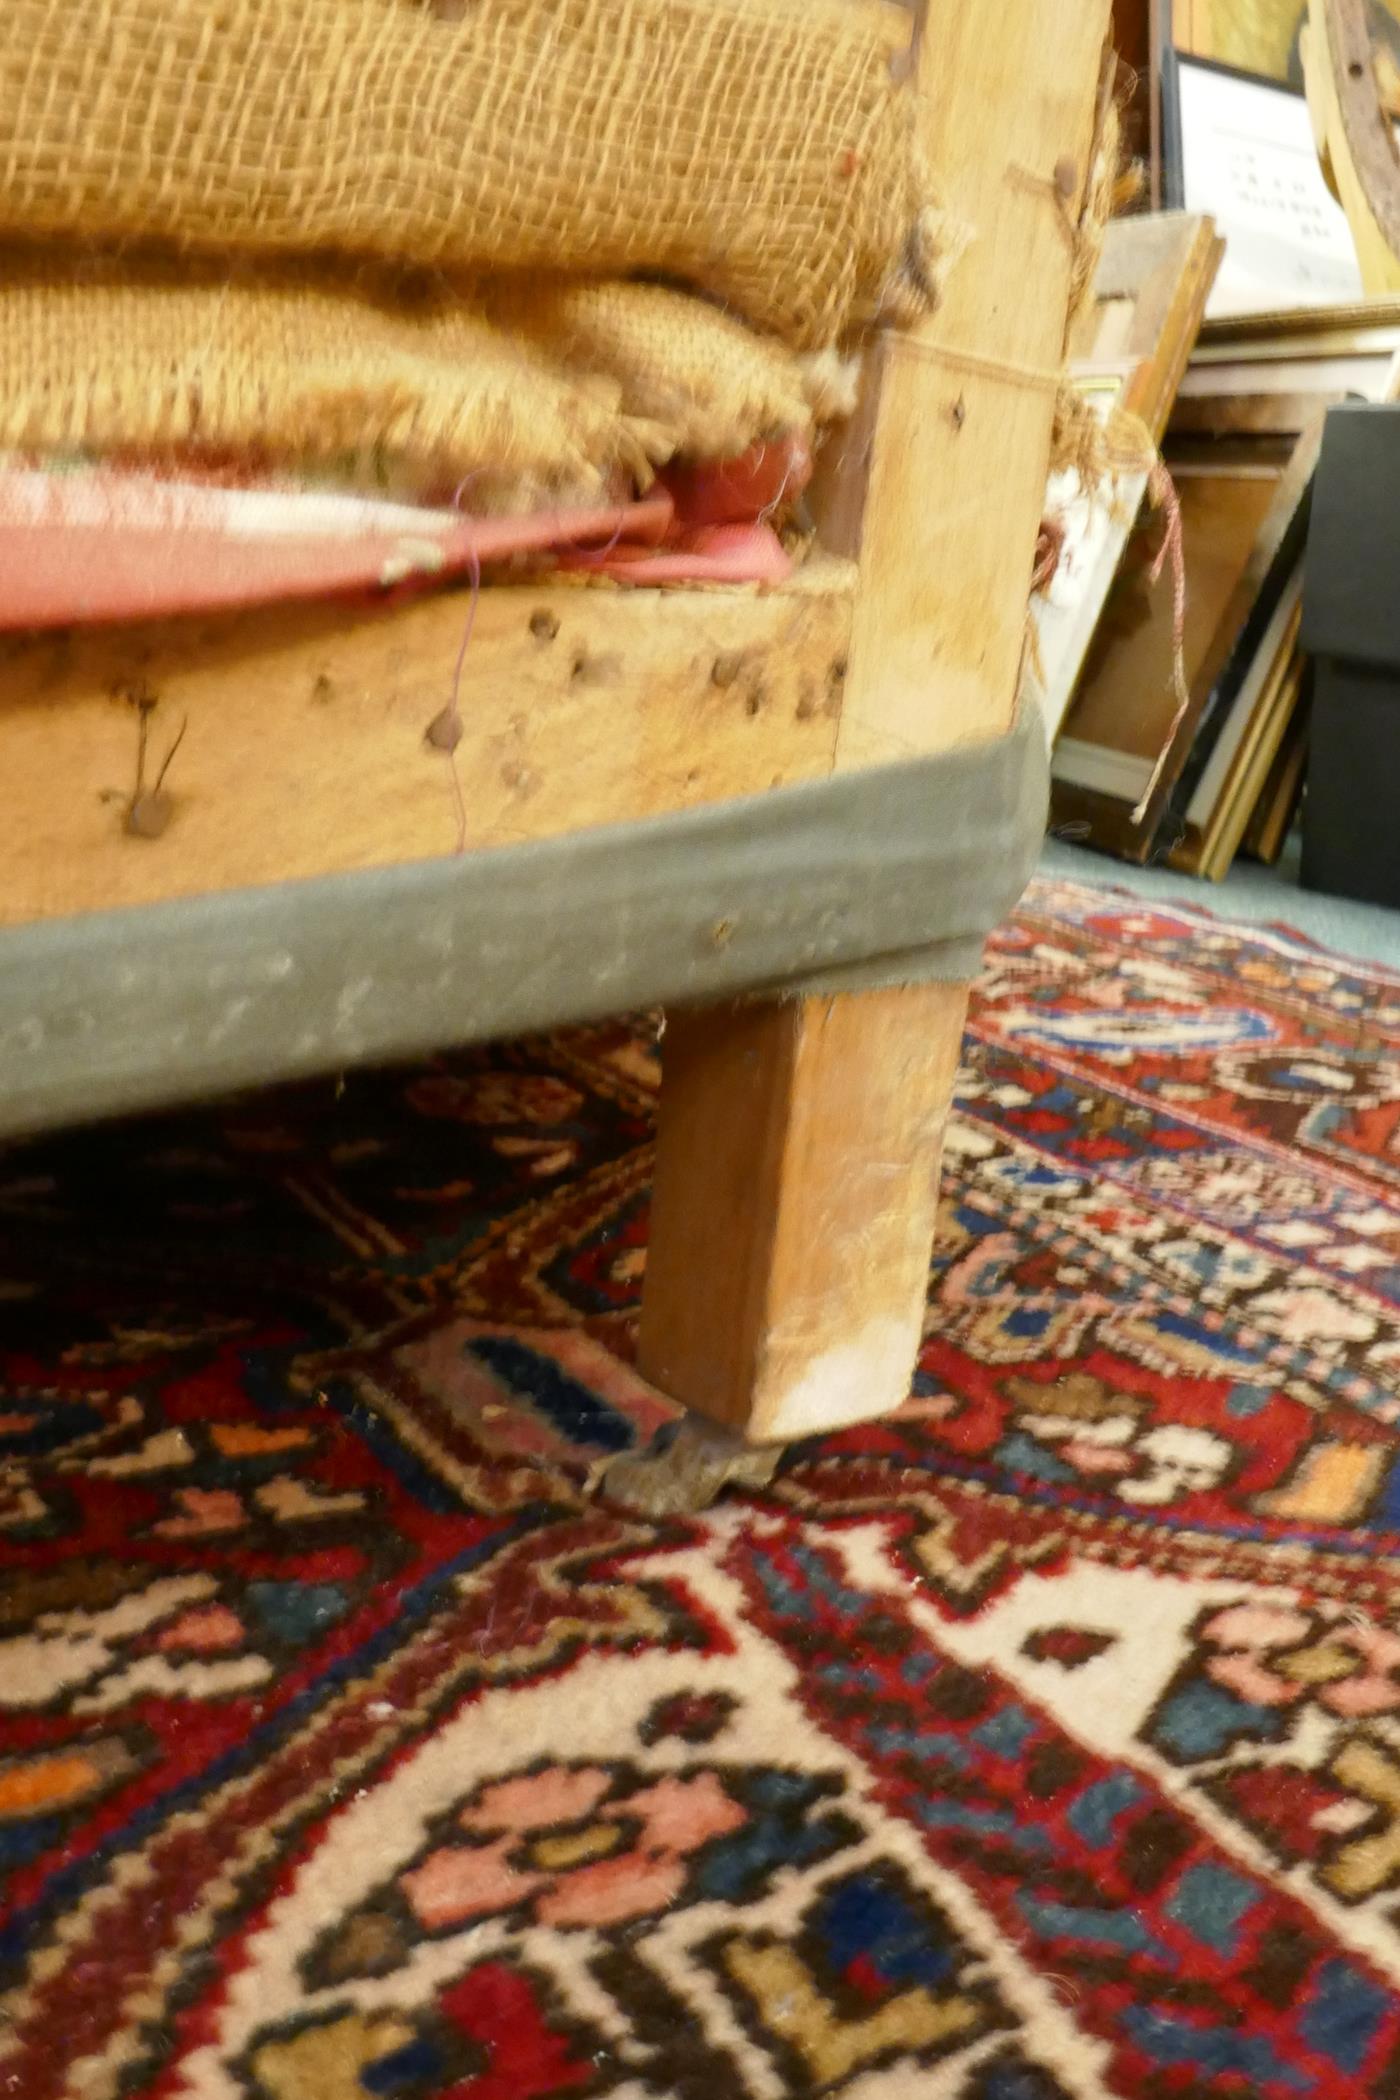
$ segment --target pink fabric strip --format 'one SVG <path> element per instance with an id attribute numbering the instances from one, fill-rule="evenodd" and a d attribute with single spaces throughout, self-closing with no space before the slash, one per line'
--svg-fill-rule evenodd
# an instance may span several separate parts
<path id="1" fill-rule="evenodd" d="M 165 478 L 115 465 L 60 471 L 14 464 L 0 469 L 0 631 L 149 619 L 288 601 L 428 587 L 480 567 L 526 557 L 639 583 L 780 582 L 792 566 L 776 535 L 765 522 L 717 525 L 679 520 L 671 494 L 662 486 L 638 502 L 484 519 L 333 492 L 236 486 Z"/>

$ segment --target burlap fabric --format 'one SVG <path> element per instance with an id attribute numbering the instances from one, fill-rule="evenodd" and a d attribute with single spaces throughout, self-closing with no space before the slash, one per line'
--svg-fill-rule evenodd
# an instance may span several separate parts
<path id="1" fill-rule="evenodd" d="M 612 487 L 642 487 L 671 455 L 732 457 L 757 439 L 807 431 L 825 379 L 793 352 L 701 301 L 657 286 L 585 280 L 496 281 L 466 289 L 306 265 L 241 269 L 169 258 L 70 257 L 23 249 L 0 253 L 0 445 L 25 451 L 163 454 L 226 452 L 441 496 L 469 476 L 471 509 L 498 511 L 593 497 Z"/>
<path id="2" fill-rule="evenodd" d="M 699 287 L 796 347 L 823 347 L 877 312 L 918 310 L 930 294 L 938 231 L 915 151 L 912 90 L 894 85 L 888 33 L 842 0 L 474 0 L 455 7 L 418 0 L 6 0 L 0 15 L 0 235 L 154 241 L 226 255 L 328 252 L 463 271 L 500 268 L 660 274 Z"/>
<path id="3" fill-rule="evenodd" d="M 553 362 L 575 382 L 604 379 L 617 384 L 622 408 L 642 444 L 696 457 L 732 458 L 759 439 L 802 430 L 811 424 L 818 395 L 811 378 L 811 363 L 713 307 L 664 288 L 615 280 L 515 279 L 493 281 L 479 290 L 482 308 L 499 331 Z"/>

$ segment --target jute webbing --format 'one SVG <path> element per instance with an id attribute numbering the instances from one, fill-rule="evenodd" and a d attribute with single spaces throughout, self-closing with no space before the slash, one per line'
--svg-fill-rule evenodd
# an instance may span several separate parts
<path id="1" fill-rule="evenodd" d="M 0 252 L 0 446 L 165 456 L 193 450 L 388 477 L 409 487 L 444 489 L 469 476 L 468 507 L 479 512 L 594 497 L 617 478 L 644 487 L 653 469 L 681 450 L 693 457 L 733 457 L 758 440 L 809 429 L 814 378 L 798 355 L 699 299 L 653 285 L 584 280 L 497 281 L 466 288 L 302 265 L 230 267 L 175 258 L 88 257 L 32 249 Z"/>
<path id="2" fill-rule="evenodd" d="M 698 287 L 797 347 L 822 348 L 877 311 L 900 318 L 929 304 L 940 230 L 915 149 L 913 92 L 892 79 L 887 28 L 838 0 L 472 0 L 462 9 L 410 0 L 8 0 L 0 14 L 0 235 L 106 241 L 135 239 L 228 255 L 326 252 L 448 269 L 566 270 L 601 275 L 660 274 Z"/>

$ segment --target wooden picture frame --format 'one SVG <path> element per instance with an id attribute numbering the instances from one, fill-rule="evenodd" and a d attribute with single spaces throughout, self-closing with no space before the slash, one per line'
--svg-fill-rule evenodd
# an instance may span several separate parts
<path id="1" fill-rule="evenodd" d="M 1140 529 L 1113 589 L 1075 702 L 1052 758 L 1054 826 L 1131 860 L 1145 863 L 1159 846 L 1169 812 L 1193 792 L 1232 704 L 1253 667 L 1301 555 L 1323 423 L 1319 413 L 1290 450 L 1260 440 L 1169 456 L 1183 510 L 1186 573 L 1185 706 L 1179 707 L 1172 674 L 1174 585 L 1169 563 L 1150 581 L 1163 525 L 1150 521 Z"/>
<path id="2" fill-rule="evenodd" d="M 1393 399 L 1400 381 L 1400 297 L 1332 309 L 1294 309 L 1206 322 L 1180 386 L 1168 428 L 1171 440 L 1253 436 L 1295 441 L 1316 411 L 1354 399 L 1374 401 Z"/>
<path id="3" fill-rule="evenodd" d="M 1108 227 L 1092 305 L 1081 318 L 1070 346 L 1072 380 L 1105 415 L 1121 409 L 1139 419 L 1159 443 L 1192 353 L 1222 250 L 1211 219 L 1198 215 L 1160 214 L 1119 219 Z M 1033 607 L 1039 697 L 1051 741 L 1063 722 L 1146 489 L 1146 472 L 1130 472 L 1090 492 L 1083 489 L 1073 471 L 1052 477 L 1046 510 L 1063 524 L 1065 541 L 1055 578 Z"/>
<path id="4" fill-rule="evenodd" d="M 1300 563 L 1289 579 L 1269 627 L 1234 699 L 1224 712 L 1214 746 L 1189 797 L 1181 797 L 1180 835 L 1167 853 L 1170 864 L 1183 872 L 1221 881 L 1232 864 L 1303 691 L 1306 667 L 1298 647 L 1302 610 L 1302 568 Z"/>
<path id="5" fill-rule="evenodd" d="M 1311 722 L 1311 680 L 1305 676 L 1304 690 L 1261 791 L 1239 849 L 1247 857 L 1269 867 L 1278 864 L 1301 805 L 1306 775 Z"/>

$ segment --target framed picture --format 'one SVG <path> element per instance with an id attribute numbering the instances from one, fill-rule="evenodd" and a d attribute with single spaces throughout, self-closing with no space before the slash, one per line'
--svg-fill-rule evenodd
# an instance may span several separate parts
<path id="1" fill-rule="evenodd" d="M 1146 520 L 1132 536 L 1088 654 L 1083 677 L 1052 759 L 1054 822 L 1138 862 L 1183 843 L 1191 823 L 1205 833 L 1231 781 L 1232 747 L 1210 771 L 1222 737 L 1235 746 L 1247 736 L 1257 707 L 1274 708 L 1296 649 L 1296 586 L 1322 426 L 1320 413 L 1292 448 L 1255 439 L 1167 455 L 1181 507 L 1186 570 L 1185 626 L 1181 637 L 1186 696 L 1183 709 L 1174 677 L 1175 595 L 1169 562 L 1153 579 L 1162 521 Z"/>
<path id="2" fill-rule="evenodd" d="M 1311 705 L 1305 676 L 1302 699 L 1290 719 L 1241 842 L 1242 853 L 1271 867 L 1279 861 L 1301 805 L 1308 757 Z"/>
<path id="3" fill-rule="evenodd" d="M 1249 435 L 1296 438 L 1316 411 L 1351 400 L 1394 400 L 1400 390 L 1400 299 L 1385 299 L 1354 307 L 1297 310 L 1207 323 L 1174 403 L 1169 429 L 1170 439 L 1227 438 Z"/>
<path id="4" fill-rule="evenodd" d="M 1110 223 L 1095 283 L 1095 295 L 1070 346 L 1071 380 L 1102 416 L 1121 408 L 1138 417 L 1159 443 L 1194 345 L 1222 249 L 1209 219 L 1185 214 L 1124 218 Z M 1055 578 L 1033 607 L 1041 705 L 1052 742 L 1066 713 L 1145 492 L 1146 472 L 1127 475 L 1090 493 L 1081 488 L 1075 474 L 1062 472 L 1051 480 L 1046 509 L 1061 525 L 1065 536 Z"/>
<path id="5" fill-rule="evenodd" d="M 1307 13 L 1306 0 L 1162 0 L 1162 12 L 1171 17 L 1168 42 L 1184 53 L 1300 89 L 1303 84 L 1300 35 Z M 1367 13 L 1372 43 L 1383 65 L 1400 65 L 1400 0 L 1368 0 Z"/>
<path id="6" fill-rule="evenodd" d="M 1199 772 L 1189 797 L 1178 792 L 1179 836 L 1168 851 L 1173 867 L 1216 880 L 1223 879 L 1235 857 L 1302 695 L 1307 668 L 1298 648 L 1302 607 L 1302 563 L 1297 564 L 1231 704 L 1225 709 L 1214 744 Z"/>
<path id="7" fill-rule="evenodd" d="M 1298 85 L 1298 34 L 1306 13 L 1306 0 L 1168 0 L 1171 23 L 1170 41 L 1182 52 L 1222 63 L 1255 75 Z"/>
<path id="8" fill-rule="evenodd" d="M 1281 308 L 1318 307 L 1357 302 L 1362 296 L 1361 275 L 1346 217 L 1323 179 L 1305 95 L 1285 85 L 1172 50 L 1164 58 L 1162 77 L 1163 174 L 1166 202 L 1179 208 L 1212 214 L 1227 248 L 1207 312 L 1213 318 Z"/>

